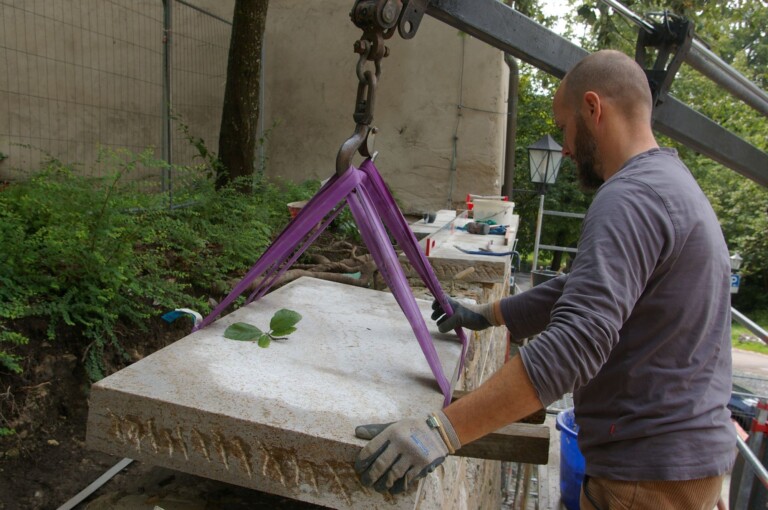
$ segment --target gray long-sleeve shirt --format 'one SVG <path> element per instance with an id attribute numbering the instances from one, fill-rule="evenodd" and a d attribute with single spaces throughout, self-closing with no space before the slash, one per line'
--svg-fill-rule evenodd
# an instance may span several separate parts
<path id="1" fill-rule="evenodd" d="M 727 406 L 731 389 L 729 256 L 716 215 L 690 173 L 672 149 L 654 149 L 635 156 L 601 186 L 585 218 L 571 273 L 502 301 L 502 314 L 513 338 L 524 338 L 541 332 L 540 336 L 521 350 L 522 361 L 544 405 L 573 390 L 579 446 L 586 459 L 587 475 L 622 480 L 683 480 L 723 474 L 731 467 L 736 442 Z"/>

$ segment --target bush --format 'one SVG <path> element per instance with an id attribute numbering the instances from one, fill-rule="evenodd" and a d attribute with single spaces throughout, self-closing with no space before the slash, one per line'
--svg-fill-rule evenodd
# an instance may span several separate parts
<path id="1" fill-rule="evenodd" d="M 109 177 L 90 178 L 77 175 L 71 166 L 52 160 L 30 180 L 13 184 L 0 193 L 0 366 L 18 373 L 22 369 L 21 360 L 12 347 L 29 341 L 23 325 L 31 321 L 43 322 L 47 340 L 70 343 L 73 351 L 83 353 L 87 372 L 94 381 L 104 376 L 105 348 L 124 354 L 117 333 L 122 328 L 145 328 L 149 319 L 173 308 L 187 307 L 209 312 L 208 297 L 212 289 L 220 293 L 229 289 L 228 280 L 249 268 L 288 220 L 286 202 L 309 198 L 318 187 L 317 182 L 304 185 L 276 184 L 259 178 L 254 195 L 242 195 L 232 187 L 216 190 L 210 178 L 201 178 L 199 169 L 173 168 L 173 172 L 189 174 L 184 182 L 194 183 L 187 192 L 175 192 L 174 201 L 185 205 L 169 209 L 167 195 L 140 193 L 136 184 L 137 170 L 159 172 L 167 166 L 145 154 L 111 153 L 106 161 L 111 170 Z"/>

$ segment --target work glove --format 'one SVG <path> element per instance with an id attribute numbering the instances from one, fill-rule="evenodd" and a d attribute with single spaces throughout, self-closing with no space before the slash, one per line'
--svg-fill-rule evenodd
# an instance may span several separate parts
<path id="1" fill-rule="evenodd" d="M 364 486 L 373 487 L 376 491 L 397 494 L 407 491 L 414 483 L 431 472 L 444 461 L 445 457 L 459 449 L 461 445 L 451 423 L 442 411 L 437 411 L 424 419 L 405 419 L 387 426 L 377 425 L 363 425 L 356 428 L 356 436 L 366 439 L 373 438 L 360 452 L 355 462 L 354 468 Z"/>
<path id="2" fill-rule="evenodd" d="M 461 303 L 449 297 L 447 297 L 453 311 L 453 315 L 448 317 L 442 307 L 437 300 L 433 301 L 432 308 L 433 312 L 431 316 L 432 320 L 436 320 L 440 332 L 445 333 L 461 327 L 476 331 L 486 329 L 492 326 L 498 326 L 502 325 L 495 319 L 493 308 L 495 303 L 490 303 L 482 305 L 476 305 Z"/>

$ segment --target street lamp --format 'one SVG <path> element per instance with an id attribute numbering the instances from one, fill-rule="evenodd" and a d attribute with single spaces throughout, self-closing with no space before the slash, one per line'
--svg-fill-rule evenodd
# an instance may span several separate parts
<path id="1" fill-rule="evenodd" d="M 555 183 L 562 160 L 562 147 L 548 134 L 526 148 L 529 155 L 529 163 L 531 180 L 539 185 L 540 200 L 537 220 L 534 251 L 533 266 L 533 270 L 537 270 L 539 245 L 541 232 L 544 201 L 546 186 Z"/>
<path id="2" fill-rule="evenodd" d="M 735 252 L 730 258 L 730 260 L 731 268 L 733 272 L 737 272 L 739 270 L 741 265 L 743 261 L 743 259 L 738 252 Z"/>

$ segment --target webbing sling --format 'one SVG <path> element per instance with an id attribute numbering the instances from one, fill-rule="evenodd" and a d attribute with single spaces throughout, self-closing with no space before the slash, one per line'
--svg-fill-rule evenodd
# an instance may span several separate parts
<path id="1" fill-rule="evenodd" d="M 203 328 L 214 321 L 231 303 L 260 278 L 246 303 L 254 301 L 265 295 L 278 279 L 301 255 L 330 224 L 347 203 L 358 226 L 363 240 L 383 277 L 411 326 L 444 398 L 444 406 L 451 402 L 452 384 L 458 379 L 468 347 L 468 340 L 461 327 L 455 330 L 462 343 L 460 363 L 450 382 L 445 376 L 430 334 L 387 233 L 392 235 L 427 288 L 450 316 L 453 312 L 432 268 L 375 166 L 370 159 L 366 159 L 358 169 L 352 166 L 340 175 L 335 174 L 307 204 L 277 237 L 238 284 L 193 331 Z"/>

